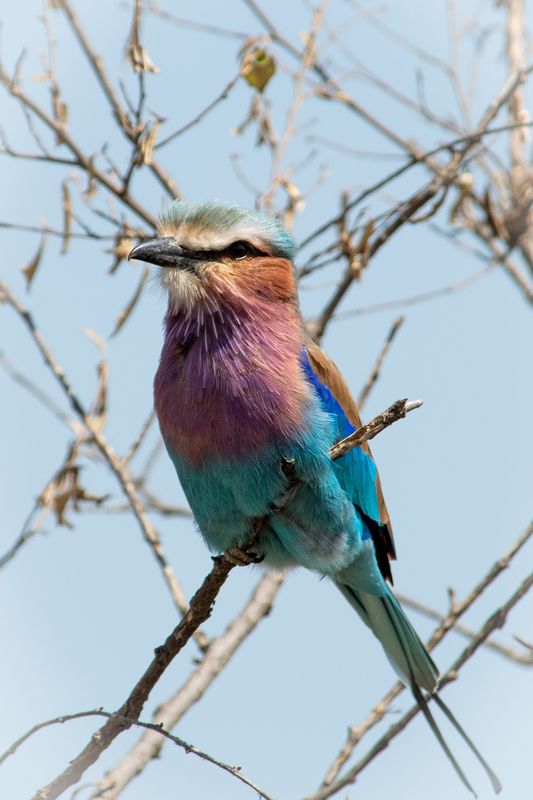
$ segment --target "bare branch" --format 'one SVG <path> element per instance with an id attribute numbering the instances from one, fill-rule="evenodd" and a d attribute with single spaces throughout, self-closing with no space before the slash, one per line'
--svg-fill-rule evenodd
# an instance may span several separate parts
<path id="1" fill-rule="evenodd" d="M 121 103 L 104 68 L 101 57 L 94 50 L 77 16 L 68 0 L 57 0 L 58 5 L 64 12 L 75 35 L 95 74 L 104 94 L 112 108 L 114 116 L 122 132 L 137 146 L 142 129 L 133 124 Z M 148 165 L 151 170 L 167 192 L 169 196 L 173 198 L 179 195 L 176 184 L 157 162 L 152 159 Z"/>
<path id="2" fill-rule="evenodd" d="M 369 243 L 365 243 L 364 249 L 360 256 L 361 260 L 361 269 L 365 267 L 370 259 L 388 240 L 399 229 L 412 218 L 417 211 L 429 202 L 452 177 L 459 167 L 460 157 L 454 157 L 448 169 L 448 176 L 435 177 L 431 182 L 402 203 L 395 210 L 389 223 L 383 227 Z M 315 341 L 320 341 L 329 322 L 335 313 L 340 303 L 350 288 L 357 274 L 350 263 L 345 273 L 319 317 L 312 327 L 312 334 Z"/>
<path id="3" fill-rule="evenodd" d="M 430 150 L 413 155 L 402 165 L 359 194 L 347 204 L 346 210 L 351 210 L 373 194 L 415 166 L 423 163 L 439 171 L 443 168 L 439 165 L 435 164 L 430 160 L 435 156 L 444 151 L 454 151 L 459 145 L 472 145 L 476 144 L 488 135 L 496 134 L 514 129 L 518 126 L 514 124 L 494 127 L 486 127 L 475 132 L 455 139 Z M 300 242 L 301 250 L 332 227 L 339 224 L 342 214 L 331 218 L 322 224 Z M 490 113 L 495 115 L 501 106 L 508 99 L 504 91 L 503 100 L 500 93 L 498 101 L 494 101 L 489 108 L 494 110 Z M 524 79 L 522 73 L 511 85 L 511 90 Z M 520 123 L 519 128 L 528 128 L 533 126 L 533 122 Z M 525 71 L 524 75 L 530 74 L 533 69 L 533 65 Z M 509 91 L 507 82 L 504 88 Z"/>
<path id="4" fill-rule="evenodd" d="M 453 155 L 445 167 L 434 162 L 432 154 L 423 159 L 435 171 L 435 176 L 431 183 L 416 193 L 394 210 L 391 221 L 383 227 L 365 250 L 361 268 L 365 267 L 370 259 L 388 240 L 392 235 L 408 221 L 414 222 L 428 219 L 440 208 L 450 185 L 458 179 L 460 167 L 468 153 L 486 131 L 502 106 L 506 103 L 517 87 L 523 83 L 527 74 L 533 70 L 533 65 L 507 80 L 494 100 L 490 103 L 482 117 L 475 133 L 468 137 L 463 137 L 463 145 L 456 151 L 452 150 Z M 350 262 L 345 273 L 315 324 L 312 333 L 315 340 L 320 341 L 326 326 L 360 271 L 355 272 Z M 424 216 L 415 219 L 414 215 L 429 202 L 433 200 L 442 189 L 442 195 Z M 335 220 L 342 223 L 343 215 L 372 190 L 366 190 L 354 201 L 344 204 L 343 213 Z M 396 177 L 405 170 L 401 168 L 393 173 L 389 178 Z M 322 233 L 330 226 L 327 222 L 318 229 Z M 307 237 L 302 246 L 308 243 L 317 234 L 316 230 L 312 237 Z M 415 160 L 421 161 L 421 153 L 412 155 Z M 376 186 L 380 188 L 385 184 L 381 182 Z"/>
<path id="5" fill-rule="evenodd" d="M 184 750 L 187 754 L 191 753 L 227 772 L 254 790 L 258 795 L 266 800 L 272 800 L 271 796 L 267 794 L 243 774 L 240 767 L 235 767 L 219 760 L 179 737 L 175 736 L 158 724 L 146 722 L 122 716 L 117 713 L 107 712 L 100 708 L 88 711 L 84 711 L 65 715 L 47 720 L 34 726 L 10 746 L 0 757 L 0 765 L 17 750 L 21 745 L 39 731 L 56 724 L 63 724 L 70 721 L 90 717 L 103 717 L 109 720 L 115 720 L 128 726 L 140 727 L 155 732 L 158 737 L 162 737 L 172 742 Z"/>
<path id="6" fill-rule="evenodd" d="M 411 401 L 404 399 L 397 401 L 366 424 L 361 426 L 358 430 L 336 444 L 331 448 L 331 456 L 332 460 L 336 460 L 344 455 L 351 450 L 363 443 L 372 439 L 387 427 L 400 419 L 406 418 L 407 413 L 418 408 L 423 404 L 421 400 Z"/>
<path id="7" fill-rule="evenodd" d="M 8 549 L 0 558 L 0 569 L 2 568 L 13 559 L 24 545 L 37 534 L 42 532 L 44 519 L 41 519 L 36 523 L 32 525 L 32 521 L 39 507 L 39 502 L 36 500 L 23 525 L 21 531 L 13 543 Z M 43 518 L 49 517 L 50 509 L 43 509 Z"/>
<path id="8" fill-rule="evenodd" d="M 96 168 L 91 158 L 87 157 L 68 132 L 66 126 L 62 123 L 57 121 L 46 112 L 26 94 L 14 80 L 10 77 L 0 65 L 0 81 L 12 96 L 20 101 L 22 105 L 37 117 L 60 138 L 63 144 L 67 146 L 76 159 L 76 165 L 85 171 L 112 194 L 133 211 L 153 229 L 157 227 L 156 219 L 129 194 L 122 191 L 122 187 L 116 183 L 104 173 Z"/>
<path id="9" fill-rule="evenodd" d="M 139 449 L 152 425 L 155 419 L 155 412 L 151 410 L 141 428 L 137 436 L 133 441 L 128 451 L 123 457 L 123 461 L 126 465 L 133 459 Z"/>

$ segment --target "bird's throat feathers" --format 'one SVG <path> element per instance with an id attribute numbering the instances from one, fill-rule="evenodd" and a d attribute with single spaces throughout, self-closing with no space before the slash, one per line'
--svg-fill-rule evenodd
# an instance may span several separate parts
<path id="1" fill-rule="evenodd" d="M 296 298 L 296 288 L 292 266 L 284 259 L 268 258 L 255 264 L 255 269 L 219 269 L 201 282 L 194 276 L 181 273 L 164 278 L 177 281 L 169 290 L 169 305 L 165 323 L 165 339 L 155 383 L 155 404 L 163 436 L 169 449 L 177 456 L 197 465 L 214 458 L 241 458 L 271 443 L 293 438 L 303 423 L 304 410 L 309 401 L 309 391 L 299 368 L 299 355 L 303 341 L 303 330 Z"/>

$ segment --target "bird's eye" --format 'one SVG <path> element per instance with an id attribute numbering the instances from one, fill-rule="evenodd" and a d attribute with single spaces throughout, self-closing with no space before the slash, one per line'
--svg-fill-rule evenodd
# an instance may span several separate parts
<path id="1" fill-rule="evenodd" d="M 244 258 L 249 255 L 251 249 L 248 243 L 242 241 L 238 241 L 233 243 L 228 247 L 227 251 L 229 256 L 233 259 L 239 260 Z"/>

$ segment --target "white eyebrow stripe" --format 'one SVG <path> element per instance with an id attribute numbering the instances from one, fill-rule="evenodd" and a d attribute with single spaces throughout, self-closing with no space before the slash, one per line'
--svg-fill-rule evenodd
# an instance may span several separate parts
<path id="1" fill-rule="evenodd" d="M 254 225 L 245 225 L 235 226 L 227 231 L 221 232 L 206 229 L 202 230 L 192 228 L 184 224 L 177 231 L 168 231 L 164 228 L 160 231 L 164 235 L 174 235 L 181 246 L 194 251 L 214 251 L 223 250 L 236 241 L 244 241 L 261 246 L 269 245 L 268 239 L 262 236 Z"/>

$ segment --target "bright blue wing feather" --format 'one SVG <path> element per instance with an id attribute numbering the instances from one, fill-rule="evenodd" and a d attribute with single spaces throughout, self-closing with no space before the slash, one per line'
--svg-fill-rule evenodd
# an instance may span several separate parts
<path id="1" fill-rule="evenodd" d="M 335 462 L 334 467 L 339 482 L 354 504 L 367 516 L 379 524 L 380 520 L 378 495 L 376 479 L 377 471 L 375 463 L 371 456 L 358 446 Z M 342 439 L 355 431 L 354 427 L 348 419 L 344 411 L 328 386 L 321 382 L 312 367 L 305 347 L 301 355 L 301 364 L 305 376 L 320 400 L 323 410 L 335 417 L 338 430 L 338 440 Z"/>

